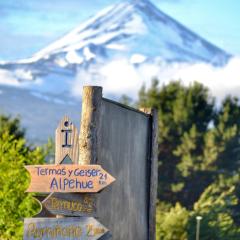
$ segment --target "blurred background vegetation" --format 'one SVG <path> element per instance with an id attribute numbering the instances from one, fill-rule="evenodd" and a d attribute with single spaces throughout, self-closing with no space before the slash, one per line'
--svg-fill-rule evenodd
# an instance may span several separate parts
<path id="1" fill-rule="evenodd" d="M 36 147 L 27 143 L 24 137 L 25 131 L 21 128 L 19 119 L 17 118 L 12 119 L 6 116 L 0 116 L 0 240 L 9 240 L 22 239 L 23 233 L 23 218 L 32 216 L 38 213 L 40 206 L 34 198 L 32 193 L 24 193 L 29 184 L 29 177 L 27 172 L 24 167 L 24 165 L 37 164 L 43 164 L 45 159 L 51 154 L 52 144 L 51 140 L 50 142 L 44 146 L 40 147 Z"/>
<path id="2" fill-rule="evenodd" d="M 158 88 L 158 81 L 154 80 L 149 90 L 142 87 L 139 96 L 138 106 L 158 108 L 159 131 L 158 146 L 159 150 L 158 159 L 158 197 L 157 220 L 157 240 L 180 240 L 195 239 L 196 231 L 196 216 L 202 216 L 200 234 L 200 240 L 227 240 L 240 239 L 240 209 L 239 205 L 240 189 L 239 181 L 240 151 L 239 137 L 240 131 L 240 104 L 236 97 L 229 96 L 221 103 L 216 103 L 208 89 L 197 82 L 187 87 L 183 86 L 180 82 L 174 82 Z"/>
<path id="3" fill-rule="evenodd" d="M 197 82 L 187 87 L 176 81 L 160 87 L 156 79 L 149 89 L 142 87 L 139 93 L 139 99 L 135 106 L 140 107 L 153 107 L 158 109 L 159 118 L 158 155 L 158 187 L 157 226 L 157 240 L 187 240 L 195 239 L 196 231 L 196 216 L 202 216 L 200 235 L 200 240 L 240 240 L 240 209 L 239 205 L 240 193 L 240 146 L 239 142 L 240 126 L 240 107 L 239 100 L 235 97 L 229 96 L 221 103 L 216 103 L 208 89 Z M 23 218 L 36 214 L 39 210 L 39 206 L 30 193 L 24 193 L 29 183 L 29 177 L 23 166 L 28 164 L 41 164 L 52 155 L 53 144 L 50 140 L 46 145 L 37 147 L 26 141 L 25 132 L 21 127 L 19 119 L 0 115 L 0 239 L 22 239 Z M 130 104 L 130 99 L 123 95 L 122 102 Z"/>

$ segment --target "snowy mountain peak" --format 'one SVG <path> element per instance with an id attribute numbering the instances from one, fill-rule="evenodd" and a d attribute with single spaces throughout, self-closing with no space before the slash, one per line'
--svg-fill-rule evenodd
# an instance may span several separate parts
<path id="1" fill-rule="evenodd" d="M 106 8 L 101 11 L 96 15 L 80 25 L 65 36 L 37 53 L 29 60 L 35 62 L 42 58 L 47 59 L 52 56 L 58 54 L 63 54 L 67 59 L 72 53 L 80 54 L 82 59 L 82 49 L 89 48 L 90 44 L 96 53 L 97 49 L 102 53 L 107 54 L 108 49 L 116 50 L 118 54 L 124 53 L 129 56 L 136 53 L 152 57 L 160 56 L 165 61 L 197 61 L 210 62 L 215 65 L 222 65 L 229 59 L 230 55 L 206 41 L 158 9 L 148 0 L 128 0 Z"/>
<path id="2" fill-rule="evenodd" d="M 149 0 L 127 0 L 108 7 L 104 9 L 97 14 L 81 24 L 66 35 L 35 54 L 30 58 L 11 63 L 4 63 L 0 64 L 0 68 L 9 72 L 4 72 L 15 85 L 27 86 L 42 87 L 44 91 L 51 91 L 56 88 L 56 83 L 60 91 L 70 88 L 71 83 L 71 79 L 75 79 L 79 71 L 84 70 L 93 75 L 92 79 L 99 75 L 100 69 L 104 65 L 112 62 L 113 60 L 124 59 L 133 67 L 137 67 L 142 64 L 149 63 L 154 65 L 174 63 L 193 63 L 202 62 L 209 63 L 216 66 L 222 66 L 228 61 L 231 55 L 208 42 L 185 27 L 158 9 Z"/>
<path id="3" fill-rule="evenodd" d="M 0 85 L 10 85 L 18 88 L 1 86 L 0 93 L 0 101 L 10 113 L 20 113 L 24 119 L 25 125 L 29 127 L 33 122 L 40 126 L 37 130 L 33 125 L 31 132 L 37 136 L 43 133 L 42 129 L 52 131 L 52 127 L 49 123 L 48 119 L 58 119 L 58 114 L 67 114 L 66 110 L 72 111 L 77 119 L 76 115 L 79 104 L 74 97 L 80 97 L 83 85 L 101 85 L 104 89 L 104 94 L 110 97 L 118 97 L 125 93 L 134 98 L 143 83 L 150 84 L 151 79 L 157 77 L 162 80 L 167 79 L 179 79 L 177 72 L 187 66 L 202 65 L 221 66 L 227 63 L 231 55 L 215 46 L 194 33 L 158 9 L 149 0 L 126 0 L 104 9 L 97 14 L 81 24 L 66 35 L 35 54 L 30 58 L 20 60 L 16 62 L 0 63 Z M 199 77 L 201 70 L 196 71 L 194 67 L 193 72 Z"/>

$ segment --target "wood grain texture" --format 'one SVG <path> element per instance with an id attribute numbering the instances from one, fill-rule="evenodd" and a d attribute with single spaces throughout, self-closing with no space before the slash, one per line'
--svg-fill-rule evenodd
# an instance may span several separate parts
<path id="1" fill-rule="evenodd" d="M 153 224 L 156 220 L 152 218 L 154 210 L 155 204 L 152 200 L 154 195 L 151 189 L 156 175 L 152 178 L 152 169 L 154 169 L 152 162 L 153 132 L 153 120 L 151 111 L 139 111 L 110 100 L 102 98 L 102 89 L 99 87 L 85 87 L 83 93 L 83 98 L 80 141 L 80 152 L 79 163 L 88 164 L 100 164 L 116 177 L 117 181 L 111 186 L 97 195 L 97 214 L 102 223 L 110 229 L 110 232 L 102 237 L 101 240 L 113 239 L 114 240 L 131 240 L 136 239 L 141 240 L 154 239 L 155 231 Z"/>
<path id="2" fill-rule="evenodd" d="M 79 151 L 79 147 L 78 138 L 79 138 L 77 129 L 72 122 L 68 116 L 64 116 L 62 120 L 60 122 L 56 130 L 55 135 L 55 162 L 56 164 L 60 164 L 68 154 L 69 157 L 73 163 L 78 163 Z"/>
<path id="3" fill-rule="evenodd" d="M 69 240 L 69 239 L 73 240 L 77 239 L 88 240 L 96 240 L 100 238 L 108 232 L 108 229 L 92 217 L 75 217 L 73 218 L 26 218 L 24 221 L 24 240 L 32 240 L 36 239 L 47 240 L 53 239 L 64 240 Z"/>
<path id="4" fill-rule="evenodd" d="M 79 160 L 79 164 L 93 164 L 97 163 L 97 147 L 99 144 L 100 139 L 98 138 L 99 134 L 99 130 L 101 118 L 100 116 L 101 114 L 102 90 L 102 87 L 86 86 L 83 88 L 82 107 L 81 124 L 79 144 L 80 151 Z"/>
<path id="5" fill-rule="evenodd" d="M 96 214 L 96 205 L 93 199 L 91 194 L 68 193 L 51 193 L 47 198 L 42 201 L 42 204 L 51 214 L 69 216 L 95 216 Z"/>
<path id="6" fill-rule="evenodd" d="M 97 204 L 97 213 L 103 224 L 108 227 L 112 235 L 112 240 L 148 240 L 149 190 L 149 171 L 148 162 L 150 126 L 150 115 L 129 108 L 104 98 L 101 105 L 101 110 L 100 133 L 99 137 L 101 140 L 98 147 L 98 164 L 100 164 L 117 178 L 116 182 L 111 186 L 103 191 L 98 195 Z M 107 203 L 108 208 L 102 208 L 102 206 Z"/>
<path id="7" fill-rule="evenodd" d="M 72 165 L 62 165 L 28 165 L 24 167 L 30 172 L 31 180 L 30 185 L 26 192 L 39 192 L 43 193 L 56 192 L 72 192 L 91 193 L 98 192 L 109 185 L 116 180 L 99 165 L 80 165 L 76 164 Z"/>
<path id="8" fill-rule="evenodd" d="M 97 146 L 99 145 L 98 141 L 101 140 L 98 138 L 99 134 L 99 124 L 101 119 L 100 117 L 101 111 L 102 91 L 102 87 L 94 86 L 84 86 L 83 90 L 82 103 L 82 109 L 80 129 L 79 146 L 79 165 L 90 164 L 97 164 Z M 92 204 L 96 207 L 96 195 L 91 195 Z"/>

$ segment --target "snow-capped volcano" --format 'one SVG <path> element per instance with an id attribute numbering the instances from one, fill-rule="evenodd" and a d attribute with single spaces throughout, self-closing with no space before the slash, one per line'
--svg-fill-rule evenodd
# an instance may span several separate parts
<path id="1" fill-rule="evenodd" d="M 145 56 L 149 58 L 158 57 L 166 61 L 203 61 L 210 62 L 214 64 L 221 65 L 225 63 L 229 56 L 228 54 L 201 38 L 159 10 L 147 0 L 130 0 L 107 8 L 100 12 L 94 17 L 90 19 L 59 40 L 35 54 L 32 60 L 36 61 L 43 58 L 47 59 L 52 57 L 57 60 L 59 56 L 63 60 L 62 65 L 66 64 L 80 64 L 85 60 L 87 61 L 97 56 L 104 57 L 111 55 L 111 50 L 115 50 L 119 54 L 123 54 L 129 57 L 133 54 L 137 53 Z M 61 64 L 60 61 L 56 62 Z"/>
<path id="2" fill-rule="evenodd" d="M 125 93 L 129 94 L 133 88 L 136 93 L 143 83 L 138 81 L 138 77 L 144 76 L 149 82 L 159 67 L 168 69 L 168 65 L 183 64 L 207 63 L 213 66 L 224 66 L 232 56 L 194 33 L 158 9 L 149 0 L 127 0 L 106 8 L 61 38 L 35 54 L 31 57 L 14 62 L 8 62 L 0 63 L 0 85 L 10 85 L 23 88 L 18 98 L 24 95 L 24 102 L 29 105 L 35 102 L 39 103 L 46 101 L 51 102 L 51 112 L 55 104 L 63 104 L 61 109 L 64 109 L 65 100 L 60 103 L 62 94 L 66 100 L 70 95 L 79 96 L 79 90 L 83 84 L 102 85 L 106 94 L 120 96 Z M 5 102 L 12 102 L 5 99 L 17 90 L 11 91 L 7 88 L 3 88 Z M 35 116 L 33 111 L 28 117 L 33 121 Z M 47 119 L 41 126 L 48 129 Z M 20 106 L 17 113 L 25 114 Z M 10 112 L 14 109 L 17 107 L 7 106 Z M 122 91 L 119 91 L 119 83 L 121 83 Z M 31 96 L 34 97 L 34 101 L 30 100 Z M 44 105 L 45 112 L 47 112 L 46 106 Z"/>
<path id="3" fill-rule="evenodd" d="M 117 58 L 127 58 L 130 64 L 141 64 L 147 62 L 156 63 L 189 62 L 187 63 L 206 62 L 218 66 L 224 65 L 231 56 L 192 32 L 176 21 L 159 10 L 147 0 L 129 0 L 109 7 L 101 11 L 95 16 L 85 22 L 65 36 L 38 52 L 30 58 L 17 61 L 13 63 L 4 63 L 0 65 L 0 69 L 11 70 L 11 78 L 15 80 L 14 85 L 24 82 L 20 85 L 32 88 L 34 88 L 36 82 L 38 89 L 52 92 L 58 86 L 58 91 L 69 91 L 72 82 L 79 69 L 90 69 L 94 68 L 94 73 L 98 72 L 98 68 L 111 61 Z"/>

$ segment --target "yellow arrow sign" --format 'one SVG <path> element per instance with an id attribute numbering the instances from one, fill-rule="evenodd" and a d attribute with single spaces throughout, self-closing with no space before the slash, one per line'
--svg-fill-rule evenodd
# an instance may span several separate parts
<path id="1" fill-rule="evenodd" d="M 45 193 L 52 192 L 82 192 L 91 193 L 98 192 L 109 185 L 116 180 L 99 165 L 64 165 L 60 165 L 29 165 L 24 167 L 30 172 L 31 178 L 31 182 L 27 192 L 41 192 Z"/>

